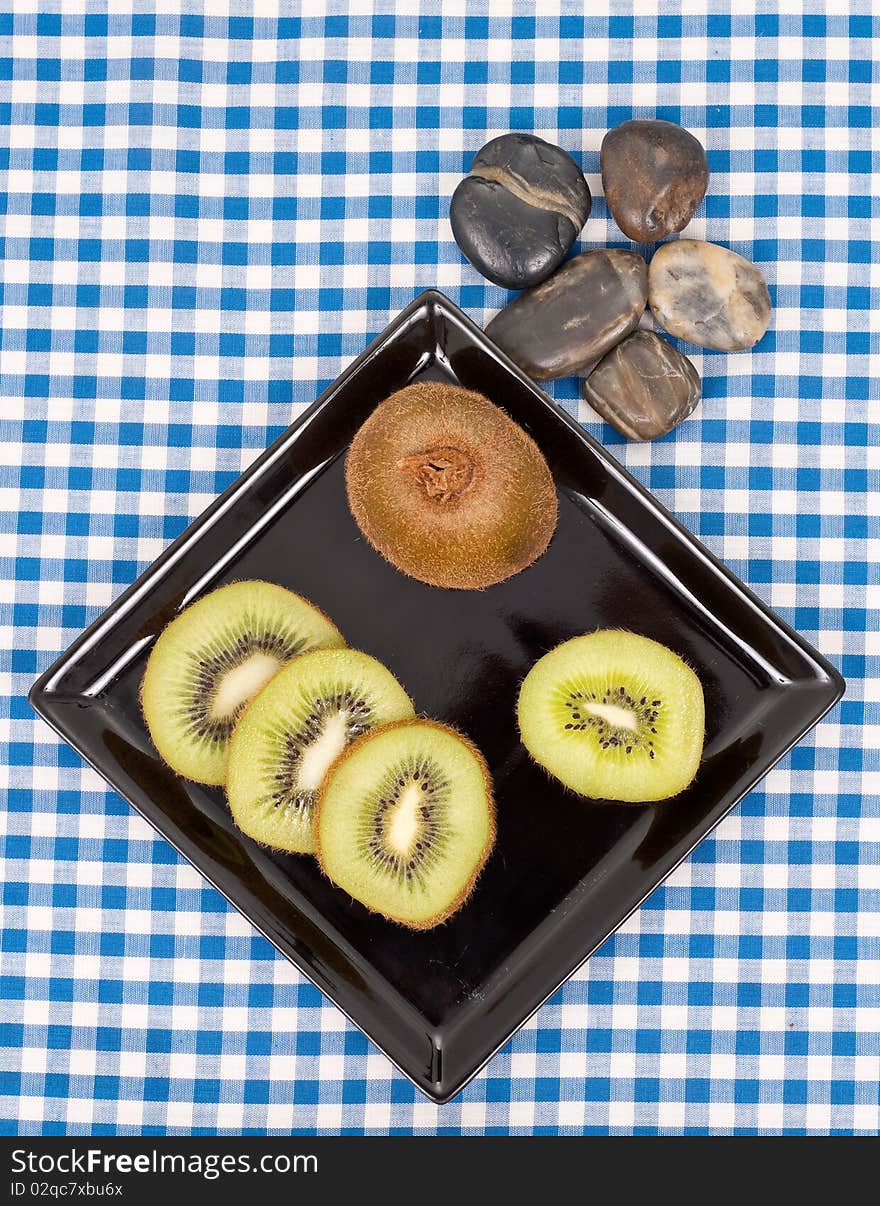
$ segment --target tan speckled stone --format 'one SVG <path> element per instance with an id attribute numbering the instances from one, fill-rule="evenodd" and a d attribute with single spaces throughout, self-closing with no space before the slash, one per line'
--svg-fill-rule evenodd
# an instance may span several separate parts
<path id="1" fill-rule="evenodd" d="M 765 278 L 752 263 L 726 248 L 708 242 L 682 239 L 661 246 L 650 261 L 648 277 L 649 304 L 655 318 L 670 334 L 706 348 L 729 351 L 751 348 L 761 339 L 768 327 L 771 315 L 771 302 Z"/>

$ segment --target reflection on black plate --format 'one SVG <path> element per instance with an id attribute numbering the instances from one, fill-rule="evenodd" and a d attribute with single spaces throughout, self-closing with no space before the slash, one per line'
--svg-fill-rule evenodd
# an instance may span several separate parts
<path id="1" fill-rule="evenodd" d="M 32 705 L 433 1100 L 447 1101 L 762 776 L 841 696 L 844 684 L 833 668 L 747 591 L 598 445 L 517 370 L 457 308 L 431 291 L 418 297 L 312 407 L 43 675 L 31 693 Z M 448 923 L 427 932 L 411 932 L 368 912 L 323 878 L 312 859 L 262 850 L 236 830 L 220 790 L 181 781 L 159 760 L 145 731 L 136 696 L 151 641 L 182 604 L 208 589 L 239 578 L 267 578 L 304 595 L 334 619 L 350 644 L 378 657 L 402 683 L 419 712 L 459 727 L 484 752 L 496 784 L 498 842 L 472 897 Z M 547 456 L 559 494 L 559 524 L 547 553 L 523 573 L 483 592 L 444 591 L 404 577 L 367 545 L 348 511 L 343 478 L 344 450 L 361 422 L 390 391 L 420 379 L 448 379 L 484 393 L 526 428 Z M 560 641 L 593 628 L 626 627 L 668 645 L 696 668 L 706 695 L 707 732 L 703 763 L 692 786 L 670 802 L 644 806 L 585 801 L 565 790 L 530 760 L 518 739 L 514 710 L 519 684 L 535 660 Z"/>

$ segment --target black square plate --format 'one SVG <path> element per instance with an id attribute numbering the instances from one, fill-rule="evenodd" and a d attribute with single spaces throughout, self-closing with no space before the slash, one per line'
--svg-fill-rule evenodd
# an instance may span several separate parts
<path id="1" fill-rule="evenodd" d="M 35 685 L 29 698 L 37 711 L 434 1101 L 448 1100 L 844 692 L 838 673 L 730 574 L 585 432 L 530 381 L 443 295 L 427 291 L 408 306 L 327 391 L 91 626 Z M 181 780 L 163 765 L 148 738 L 138 704 L 138 689 L 151 642 L 182 606 L 210 588 L 241 578 L 269 578 L 306 596 L 333 618 L 351 644 L 383 660 L 402 683 L 421 713 L 455 724 L 482 748 L 495 779 L 499 822 L 497 846 L 468 904 L 446 924 L 429 932 L 412 933 L 370 914 L 321 876 L 312 858 L 266 852 L 233 826 L 221 791 Z M 365 543 L 348 511 L 343 480 L 344 452 L 357 428 L 384 397 L 412 380 L 448 379 L 485 393 L 531 433 L 549 460 L 559 495 L 559 525 L 548 552 L 527 571 L 482 593 L 433 589 L 400 575 Z M 565 791 L 531 762 L 518 739 L 514 710 L 518 684 L 540 655 L 569 636 L 608 626 L 633 629 L 672 647 L 696 667 L 706 694 L 707 740 L 699 775 L 688 790 L 666 804 L 639 806 L 584 801 Z"/>

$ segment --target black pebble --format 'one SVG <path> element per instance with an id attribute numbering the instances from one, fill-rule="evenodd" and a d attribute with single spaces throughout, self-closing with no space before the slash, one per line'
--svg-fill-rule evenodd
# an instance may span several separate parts
<path id="1" fill-rule="evenodd" d="M 523 289 L 543 281 L 560 265 L 590 214 L 592 200 L 588 184 L 574 159 L 566 151 L 531 134 L 511 133 L 491 140 L 475 155 L 469 175 L 461 181 L 451 199 L 450 218 L 453 234 L 464 255 L 486 278 L 509 289 Z"/>

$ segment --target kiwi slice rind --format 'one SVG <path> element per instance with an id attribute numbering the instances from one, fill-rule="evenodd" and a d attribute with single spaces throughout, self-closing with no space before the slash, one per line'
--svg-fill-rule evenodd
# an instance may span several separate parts
<path id="1" fill-rule="evenodd" d="M 413 717 L 414 711 L 409 697 L 388 669 L 368 654 L 344 648 L 303 654 L 278 673 L 260 692 L 242 714 L 230 742 L 226 779 L 228 801 L 235 823 L 250 837 L 265 845 L 295 853 L 314 853 L 313 813 L 321 784 L 331 764 L 353 740 L 376 726 Z"/>
<path id="2" fill-rule="evenodd" d="M 523 570 L 544 553 L 556 527 L 557 500 L 554 482 L 546 461 L 535 442 L 507 414 L 481 394 L 439 381 L 409 385 L 381 402 L 357 432 L 347 455 L 345 474 L 349 507 L 366 540 L 400 572 L 434 586 L 467 590 L 487 588 Z"/>
<path id="3" fill-rule="evenodd" d="M 149 655 L 140 694 L 143 713 L 158 754 L 178 773 L 197 782 L 218 786 L 224 782 L 228 741 L 244 706 L 273 675 L 293 658 L 309 649 L 343 647 L 346 642 L 334 624 L 316 607 L 292 591 L 265 581 L 249 580 L 224 585 L 186 607 L 160 634 Z"/>
<path id="4" fill-rule="evenodd" d="M 419 718 L 387 725 L 356 740 L 334 764 L 322 787 L 315 816 L 315 831 L 319 864 L 331 880 L 370 910 L 414 930 L 427 930 L 448 919 L 468 899 L 495 841 L 495 811 L 490 773 L 481 752 L 463 735 L 443 724 Z"/>
<path id="5" fill-rule="evenodd" d="M 658 801 L 677 795 L 693 781 L 702 755 L 705 722 L 703 689 L 695 673 L 678 655 L 660 643 L 630 632 L 603 629 L 562 643 L 536 662 L 523 681 L 518 702 L 518 721 L 523 744 L 535 760 L 569 788 L 584 796 L 633 803 Z"/>

